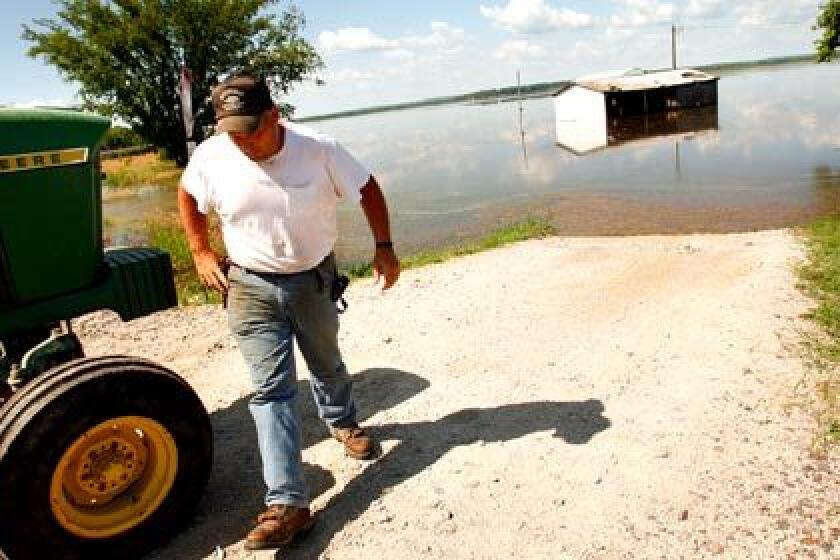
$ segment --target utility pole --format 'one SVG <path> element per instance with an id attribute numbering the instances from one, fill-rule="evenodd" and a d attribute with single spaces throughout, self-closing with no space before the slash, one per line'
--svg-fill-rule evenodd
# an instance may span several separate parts
<path id="1" fill-rule="evenodd" d="M 672 41 L 672 69 L 676 70 L 677 66 L 676 43 L 677 41 L 677 27 L 673 22 L 671 27 Z"/>

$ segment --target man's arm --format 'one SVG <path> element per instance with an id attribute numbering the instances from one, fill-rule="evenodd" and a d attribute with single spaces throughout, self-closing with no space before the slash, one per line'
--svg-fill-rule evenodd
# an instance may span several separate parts
<path id="1" fill-rule="evenodd" d="M 199 211 L 195 199 L 179 184 L 178 193 L 178 200 L 179 212 L 182 223 L 199 277 L 204 284 L 223 293 L 227 291 L 228 282 L 219 265 L 220 257 L 210 248 L 207 224 L 207 217 Z"/>
<path id="2" fill-rule="evenodd" d="M 380 188 L 375 179 L 371 176 L 368 181 L 361 189 L 361 204 L 368 222 L 375 241 L 377 245 L 373 261 L 373 270 L 374 280 L 378 282 L 380 277 L 384 278 L 383 290 L 390 288 L 398 279 L 400 271 L 400 264 L 392 246 L 386 247 L 378 246 L 384 242 L 392 242 L 391 237 L 388 212 L 385 200 Z"/>

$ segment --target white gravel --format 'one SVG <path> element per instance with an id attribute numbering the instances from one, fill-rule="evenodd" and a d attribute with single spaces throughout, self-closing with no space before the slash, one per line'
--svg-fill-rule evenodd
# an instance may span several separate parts
<path id="1" fill-rule="evenodd" d="M 347 460 L 317 419 L 307 390 L 299 394 L 306 447 L 304 455 L 320 525 L 307 539 L 277 554 L 276 558 L 462 558 L 840 558 L 840 483 L 837 458 L 816 458 L 808 451 L 814 427 L 810 413 L 791 404 L 805 369 L 798 354 L 802 315 L 812 304 L 796 289 L 793 266 L 801 256 L 801 245 L 788 230 L 748 234 L 536 240 L 404 273 L 397 287 L 383 295 L 363 281 L 352 286 L 340 336 L 346 360 L 357 379 L 357 396 L 365 422 L 382 441 L 383 456 L 374 462 Z M 156 359 L 190 380 L 212 413 L 217 445 L 213 477 L 195 520 L 175 541 L 152 557 L 159 559 L 211 558 L 219 544 L 230 558 L 275 558 L 274 552 L 245 553 L 241 541 L 261 507 L 263 490 L 252 422 L 247 412 L 248 380 L 219 306 L 168 311 L 124 325 L 110 314 L 93 314 L 76 323 L 89 354 L 126 353 Z"/>

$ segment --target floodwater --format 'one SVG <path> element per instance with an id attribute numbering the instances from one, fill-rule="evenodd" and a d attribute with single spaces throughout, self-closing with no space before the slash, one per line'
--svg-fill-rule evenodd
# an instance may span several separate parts
<path id="1" fill-rule="evenodd" d="M 819 216 L 838 212 L 840 202 L 840 65 L 797 64 L 759 67 L 720 75 L 718 107 L 632 119 L 611 124 L 606 145 L 581 147 L 556 126 L 552 97 L 483 105 L 451 105 L 383 113 L 309 123 L 311 127 L 334 136 L 371 169 L 385 190 L 391 211 L 395 242 L 402 253 L 456 243 L 483 235 L 502 225 L 529 215 L 549 220 L 565 235 L 610 235 L 663 233 L 743 231 L 799 225 Z M 176 211 L 173 190 L 151 187 L 127 194 L 105 193 L 106 228 L 116 242 L 132 235 L 147 219 Z M 341 236 L 337 251 L 345 260 L 367 257 L 372 243 L 359 207 L 345 203 L 339 213 Z"/>

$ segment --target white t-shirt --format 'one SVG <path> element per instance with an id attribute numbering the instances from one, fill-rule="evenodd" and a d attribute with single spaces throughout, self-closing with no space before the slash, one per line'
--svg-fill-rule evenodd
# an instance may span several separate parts
<path id="1" fill-rule="evenodd" d="M 232 141 L 227 133 L 216 135 L 206 140 L 197 147 L 181 179 L 184 189 L 196 200 L 199 211 L 206 214 L 212 207 L 220 217 L 224 241 L 229 257 L 240 266 L 260 272 L 293 273 L 311 269 L 321 262 L 333 249 L 337 236 L 336 208 L 339 197 L 346 197 L 357 202 L 361 199 L 360 190 L 370 178 L 370 172 L 332 138 L 294 124 L 283 123 L 285 133 L 283 149 L 268 160 L 254 163 Z"/>

